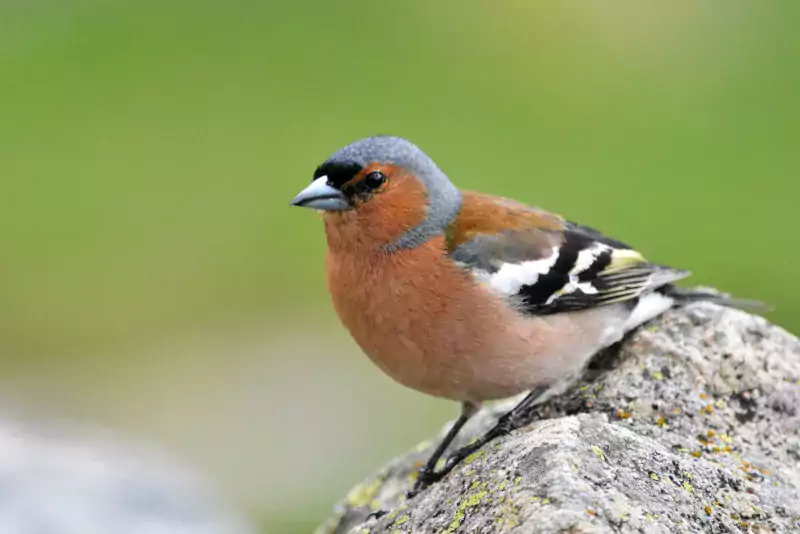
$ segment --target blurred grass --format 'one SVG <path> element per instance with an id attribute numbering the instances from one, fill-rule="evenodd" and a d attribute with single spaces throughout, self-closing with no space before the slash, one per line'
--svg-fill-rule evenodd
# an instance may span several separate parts
<path id="1" fill-rule="evenodd" d="M 22 2 L 0 1 L 0 352 L 6 373 L 66 364 L 79 370 L 117 365 L 92 355 L 123 354 L 120 348 L 181 333 L 186 336 L 246 321 L 296 317 L 300 329 L 315 316 L 330 317 L 321 266 L 324 243 L 319 221 L 308 212 L 290 210 L 286 203 L 310 178 L 314 167 L 338 146 L 371 133 L 392 133 L 414 139 L 461 186 L 514 197 L 553 210 L 634 244 L 653 260 L 694 270 L 694 281 L 776 305 L 771 321 L 800 330 L 800 289 L 795 272 L 800 256 L 797 233 L 800 49 L 798 4 L 676 2 L 668 5 L 585 3 L 368 2 L 128 2 L 99 0 Z M 337 495 L 316 489 L 311 525 Z M 393 443 L 382 443 L 381 451 L 397 451 Z"/>

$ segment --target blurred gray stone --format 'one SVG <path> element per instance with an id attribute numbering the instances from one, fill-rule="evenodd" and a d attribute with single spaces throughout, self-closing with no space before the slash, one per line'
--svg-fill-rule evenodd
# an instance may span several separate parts
<path id="1" fill-rule="evenodd" d="M 800 532 L 800 340 L 761 318 L 709 304 L 696 304 L 670 312 L 635 332 L 618 347 L 598 356 L 577 386 L 533 409 L 530 424 L 486 446 L 437 484 L 407 503 L 402 493 L 411 486 L 417 465 L 430 453 L 433 441 L 394 461 L 351 492 L 334 515 L 318 532 L 334 533 L 399 532 L 430 533 L 476 532 L 541 533 Z M 488 428 L 498 415 L 514 404 L 514 399 L 483 410 L 468 427 L 458 445 L 462 445 Z M 389 512 L 378 519 L 366 517 L 378 508 Z"/>
<path id="2" fill-rule="evenodd" d="M 22 423 L 9 418 L 0 418 L 0 534 L 252 534 L 253 530 L 223 507 L 214 497 L 207 493 L 195 477 L 148 447 L 118 440 L 100 432 L 64 425 Z"/>

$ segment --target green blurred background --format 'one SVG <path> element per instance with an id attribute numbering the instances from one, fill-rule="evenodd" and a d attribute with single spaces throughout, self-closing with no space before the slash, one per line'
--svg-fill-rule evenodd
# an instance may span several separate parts
<path id="1" fill-rule="evenodd" d="M 395 386 L 368 363 L 338 325 L 325 293 L 323 271 L 324 238 L 319 219 L 307 210 L 289 209 L 288 200 L 310 181 L 314 167 L 338 147 L 366 134 L 389 133 L 414 139 L 460 186 L 513 197 L 554 210 L 638 246 L 652 260 L 694 270 L 694 281 L 775 304 L 770 320 L 800 331 L 798 176 L 800 172 L 800 4 L 739 2 L 564 2 L 535 7 L 532 2 L 430 2 L 54 1 L 0 0 L 0 397 L 5 408 L 96 423 L 157 442 L 204 474 L 221 494 L 269 532 L 308 532 L 355 481 L 439 428 L 457 407 Z"/>

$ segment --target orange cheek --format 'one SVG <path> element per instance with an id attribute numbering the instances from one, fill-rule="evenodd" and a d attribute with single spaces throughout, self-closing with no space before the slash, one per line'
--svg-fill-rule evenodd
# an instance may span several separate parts
<path id="1" fill-rule="evenodd" d="M 416 178 L 403 173 L 395 176 L 383 188 L 350 212 L 325 214 L 325 220 L 329 246 L 333 249 L 376 249 L 397 240 L 409 229 L 421 223 L 427 215 L 427 193 L 423 184 Z"/>
<path id="2" fill-rule="evenodd" d="M 387 184 L 386 189 L 374 196 L 360 208 L 375 237 L 386 242 L 396 241 L 409 229 L 419 224 L 425 219 L 427 212 L 427 194 L 424 187 L 417 179 L 405 176 Z"/>

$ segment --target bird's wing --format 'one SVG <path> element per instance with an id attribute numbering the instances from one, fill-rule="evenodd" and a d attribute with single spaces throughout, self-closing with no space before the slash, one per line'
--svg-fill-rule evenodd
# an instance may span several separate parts
<path id="1" fill-rule="evenodd" d="M 671 269 L 648 262 L 641 254 L 622 242 L 606 237 L 596 230 L 567 221 L 556 215 L 502 198 L 465 192 L 461 212 L 448 230 L 447 245 L 450 256 L 457 264 L 471 273 L 475 279 L 495 292 L 514 299 L 525 312 L 533 314 L 548 314 L 579 310 L 631 300 L 689 275 L 688 271 Z"/>

